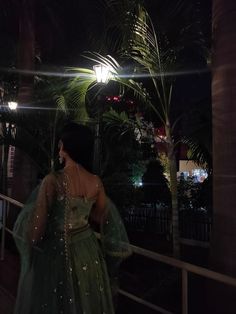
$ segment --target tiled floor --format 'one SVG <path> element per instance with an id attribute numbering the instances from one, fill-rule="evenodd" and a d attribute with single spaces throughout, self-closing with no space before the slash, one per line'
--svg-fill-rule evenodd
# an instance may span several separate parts
<path id="1" fill-rule="evenodd" d="M 19 256 L 18 255 L 7 250 L 5 250 L 5 257 L 3 261 L 0 261 L 0 313 L 3 314 L 12 314 L 13 312 L 14 305 L 17 288 L 20 266 Z"/>
<path id="2" fill-rule="evenodd" d="M 9 295 L 9 293 L 1 287 L 0 288 L 0 313 L 3 314 L 12 314 L 14 306 L 15 298 L 11 296 L 13 295 Z"/>

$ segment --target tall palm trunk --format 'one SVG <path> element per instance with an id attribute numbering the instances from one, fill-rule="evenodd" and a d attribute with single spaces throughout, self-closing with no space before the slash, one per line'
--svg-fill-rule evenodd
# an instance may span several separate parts
<path id="1" fill-rule="evenodd" d="M 35 46 L 35 38 L 34 15 L 34 4 L 35 0 L 21 0 L 21 6 L 19 22 L 19 33 L 18 56 L 18 68 L 24 72 L 30 71 L 34 70 Z M 23 105 L 23 104 L 27 106 L 31 100 L 32 96 L 34 79 L 33 75 L 28 74 L 21 74 L 19 77 L 19 86 L 18 99 L 19 103 Z"/>
<path id="2" fill-rule="evenodd" d="M 236 277 L 236 173 L 236 111 L 236 64 L 235 60 L 236 50 L 236 0 L 213 0 L 213 79 L 212 83 L 213 111 L 213 208 L 214 212 L 213 227 L 213 231 L 211 243 L 211 266 L 216 270 L 230 275 Z M 219 297 L 214 297 L 213 303 L 215 304 L 214 313 L 235 313 L 236 305 L 235 290 L 222 286 L 216 292 Z"/>
<path id="3" fill-rule="evenodd" d="M 19 20 L 19 34 L 18 57 L 18 68 L 25 72 L 34 70 L 35 47 L 34 20 L 34 0 L 22 0 L 21 13 Z M 24 201 L 31 190 L 35 182 L 36 173 L 32 161 L 21 151 L 17 149 L 15 154 L 14 163 L 14 179 L 12 189 L 13 197 L 20 201 Z M 32 111 L 29 105 L 31 105 L 33 89 L 34 77 L 33 75 L 19 74 L 19 88 L 18 97 L 19 109 L 23 114 L 32 115 Z M 17 131 L 17 136 L 21 136 L 19 128 Z"/>
<path id="4" fill-rule="evenodd" d="M 172 212 L 171 213 L 172 218 L 171 220 L 172 224 L 171 227 L 173 246 L 173 254 L 177 259 L 180 255 L 180 251 L 179 230 L 179 223 L 178 206 L 177 185 L 177 168 L 175 154 L 175 147 L 171 133 L 171 129 L 169 121 L 167 121 L 165 127 L 167 146 L 167 153 L 169 164 L 170 183 L 171 197 Z"/>
<path id="5" fill-rule="evenodd" d="M 19 106 L 18 110 L 23 114 L 32 115 L 29 105 L 32 99 L 33 87 L 34 79 L 33 75 L 25 74 L 24 73 L 34 70 L 35 43 L 34 24 L 34 0 L 21 0 L 21 7 L 19 21 L 19 33 L 18 56 L 18 68 L 24 72 L 19 74 L 19 83 L 18 100 Z M 15 151 L 14 162 L 13 177 L 11 189 L 11 196 L 18 201 L 24 202 L 36 183 L 36 171 L 33 162 L 23 151 L 16 149 Z M 8 225 L 11 229 L 19 211 L 20 210 L 12 205 L 7 220 Z M 20 129 L 17 129 L 16 134 L 18 137 L 22 136 Z"/>

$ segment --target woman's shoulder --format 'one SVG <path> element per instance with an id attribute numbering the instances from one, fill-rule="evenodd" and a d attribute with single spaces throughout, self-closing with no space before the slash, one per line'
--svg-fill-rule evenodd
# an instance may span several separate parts
<path id="1" fill-rule="evenodd" d="M 49 173 L 43 178 L 42 183 L 43 184 L 55 184 L 60 176 L 61 176 L 61 171 L 52 171 Z"/>
<path id="2" fill-rule="evenodd" d="M 102 181 L 100 177 L 97 175 L 91 172 L 90 172 L 84 168 L 81 168 L 81 169 L 86 177 L 87 177 L 87 180 L 88 178 L 90 182 L 96 184 L 94 185 L 100 186 L 102 185 Z"/>

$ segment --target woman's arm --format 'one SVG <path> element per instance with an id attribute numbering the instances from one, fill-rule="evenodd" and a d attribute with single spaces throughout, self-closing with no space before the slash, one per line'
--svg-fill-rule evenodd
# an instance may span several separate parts
<path id="1" fill-rule="evenodd" d="M 94 205 L 91 211 L 90 218 L 91 216 L 92 221 L 96 223 L 97 224 L 101 225 L 105 219 L 107 215 L 106 208 L 106 196 L 104 188 L 100 178 L 96 176 L 96 185 L 97 191 L 96 200 Z"/>

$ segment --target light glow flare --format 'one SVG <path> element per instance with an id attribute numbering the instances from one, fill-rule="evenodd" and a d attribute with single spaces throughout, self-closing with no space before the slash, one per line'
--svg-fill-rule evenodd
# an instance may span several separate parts
<path id="1" fill-rule="evenodd" d="M 18 103 L 17 102 L 9 101 L 8 104 L 9 109 L 12 110 L 16 110 L 18 105 Z"/>
<path id="2" fill-rule="evenodd" d="M 97 83 L 101 83 L 105 84 L 108 83 L 109 78 L 110 74 L 110 72 L 109 67 L 101 64 L 97 64 L 99 65 L 94 65 L 93 67 L 96 77 Z"/>

